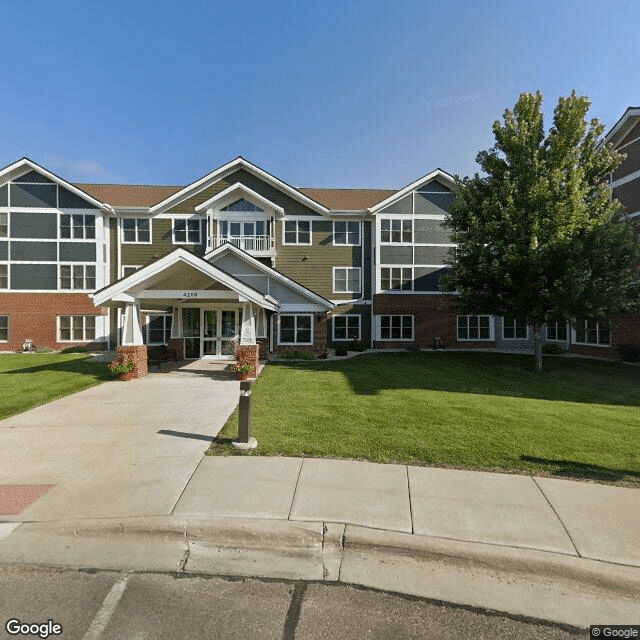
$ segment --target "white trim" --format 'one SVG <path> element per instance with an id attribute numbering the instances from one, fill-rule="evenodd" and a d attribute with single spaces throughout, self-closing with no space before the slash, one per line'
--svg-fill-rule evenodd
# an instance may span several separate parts
<path id="1" fill-rule="evenodd" d="M 222 166 L 150 208 L 150 212 L 154 213 L 171 207 L 187 199 L 226 175 L 240 168 L 244 169 L 287 194 L 312 209 L 323 215 L 329 212 L 327 208 L 253 164 L 241 157 L 239 157 Z"/>
<path id="2" fill-rule="evenodd" d="M 640 170 L 636 171 L 623 177 L 617 180 L 610 183 L 611 190 L 617 187 L 621 186 L 638 178 L 640 178 Z"/>
<path id="3" fill-rule="evenodd" d="M 154 262 L 125 278 L 109 286 L 94 294 L 94 305 L 99 306 L 130 290 L 156 274 L 160 273 L 169 267 L 180 262 L 186 263 L 245 297 L 246 299 L 270 310 L 276 310 L 280 307 L 275 299 L 272 303 L 267 297 L 201 258 L 194 255 L 182 248 L 176 248 L 173 252 Z"/>
<path id="4" fill-rule="evenodd" d="M 362 333 L 362 314 L 338 314 L 332 316 L 332 342 L 346 342 L 354 340 L 360 340 Z M 353 317 L 358 318 L 358 338 L 353 338 L 347 337 L 339 339 L 335 337 L 335 320 L 339 318 L 351 318 Z M 345 330 L 348 335 L 348 325 L 348 319 L 345 325 Z"/>
<path id="5" fill-rule="evenodd" d="M 132 268 L 136 270 L 135 271 L 131 273 L 134 273 L 142 267 L 142 265 L 132 265 L 126 264 L 128 265 L 121 265 L 121 269 L 120 273 L 119 278 L 123 278 L 126 277 L 124 271 L 124 270 L 128 268 Z M 133 274 L 128 274 L 131 275 Z"/>
<path id="6" fill-rule="evenodd" d="M 619 151 L 630 145 L 631 145 L 639 141 L 640 141 L 640 136 L 622 145 L 616 147 L 616 150 Z"/>
<path id="7" fill-rule="evenodd" d="M 237 192 L 241 192 L 243 197 L 257 206 L 272 210 L 282 216 L 285 214 L 284 209 L 238 181 L 232 185 L 214 196 L 205 202 L 194 208 L 196 212 L 210 208 L 217 203 L 221 205 L 228 199 L 230 204 L 236 200 Z M 222 213 L 222 209 L 227 205 L 216 207 L 218 213 Z"/>
<path id="8" fill-rule="evenodd" d="M 378 340 L 385 342 L 410 342 L 415 340 L 415 315 L 411 314 L 376 314 L 378 327 Z M 391 337 L 392 328 L 392 320 L 389 329 L 390 332 L 390 337 L 386 338 L 382 337 L 382 317 L 388 317 L 390 318 L 397 317 L 401 318 L 400 327 L 401 337 L 403 330 L 403 318 L 408 317 L 412 318 L 411 334 L 411 338 L 397 338 Z"/>
<path id="9" fill-rule="evenodd" d="M 92 292 L 96 290 L 98 271 L 96 262 L 77 262 L 62 261 L 58 262 L 57 275 L 57 284 L 58 290 L 68 293 L 85 293 L 89 291 Z M 71 267 L 70 284 L 73 285 L 75 280 L 74 271 L 74 267 L 82 267 L 82 279 L 85 287 L 78 289 L 72 286 L 68 288 L 63 288 L 61 271 L 62 267 Z M 86 286 L 87 277 L 86 272 L 86 267 L 94 267 L 94 287 L 89 287 Z"/>
<path id="10" fill-rule="evenodd" d="M 249 254 L 239 249 L 230 243 L 226 243 L 204 255 L 203 260 L 208 261 L 215 260 L 223 254 L 229 251 L 264 273 L 273 278 L 277 281 L 291 288 L 304 296 L 313 300 L 324 309 L 333 308 L 333 303 L 289 278 L 278 271 L 264 264 Z M 269 295 L 268 297 L 273 300 Z"/>
<path id="11" fill-rule="evenodd" d="M 407 293 L 414 293 L 414 280 L 415 274 L 413 265 L 407 265 L 397 264 L 391 265 L 385 264 L 379 266 L 379 274 L 380 278 L 379 283 L 379 293 L 398 293 L 402 292 Z M 411 285 L 411 289 L 382 289 L 382 278 L 383 280 L 382 271 L 384 269 L 394 269 L 394 268 L 403 270 L 408 268 L 411 272 L 409 281 Z M 392 273 L 390 273 L 389 281 L 392 282 Z M 403 275 L 402 270 L 400 279 L 402 284 Z"/>
<path id="12" fill-rule="evenodd" d="M 487 314 L 458 314 L 455 319 L 456 325 L 456 340 L 462 342 L 489 342 L 495 340 L 495 320 L 494 316 Z M 458 317 L 472 318 L 471 317 L 489 317 L 489 338 L 481 338 L 480 334 L 478 338 L 460 338 L 458 332 Z M 469 323 L 467 319 L 467 332 L 469 332 Z M 480 332 L 480 326 L 478 322 L 478 335 Z"/>
<path id="13" fill-rule="evenodd" d="M 502 340 L 512 341 L 525 340 L 529 340 L 530 334 L 530 329 L 529 325 L 525 325 L 526 333 L 526 337 L 515 337 L 511 338 L 505 336 L 505 323 L 506 319 L 503 315 L 502 320 Z M 508 318 L 513 319 L 515 323 L 513 327 L 514 331 L 514 336 L 517 331 L 518 327 L 518 318 Z"/>
<path id="14" fill-rule="evenodd" d="M 628 219 L 632 219 L 637 217 L 640 216 L 640 211 L 636 211 L 636 212 L 626 214 L 626 216 Z"/>
<path id="15" fill-rule="evenodd" d="M 571 336 L 571 328 L 568 323 L 564 323 L 565 327 L 566 338 L 563 339 L 559 338 L 549 338 L 549 323 L 545 323 L 545 340 L 551 342 L 568 343 Z M 562 326 L 562 322 L 556 322 L 554 323 L 556 331 Z"/>
<path id="16" fill-rule="evenodd" d="M 614 136 L 619 132 L 630 119 L 635 117 L 640 116 L 640 108 L 628 108 L 618 121 L 606 135 L 603 140 L 605 144 L 609 143 Z M 634 124 L 632 124 L 629 128 L 627 132 L 624 133 L 623 137 L 633 128 Z"/>
<path id="17" fill-rule="evenodd" d="M 172 244 L 177 245 L 202 245 L 202 218 L 193 216 L 190 218 L 173 218 L 171 227 L 172 239 Z M 185 222 L 185 241 L 176 241 L 175 236 L 175 221 Z M 192 221 L 198 221 L 198 241 L 196 242 L 189 241 L 188 237 L 189 235 L 188 223 Z"/>
<path id="18" fill-rule="evenodd" d="M 391 196 L 374 206 L 369 208 L 368 211 L 373 214 L 377 213 L 382 209 L 396 201 L 418 188 L 423 184 L 435 178 L 440 178 L 449 183 L 446 186 L 452 189 L 455 185 L 455 181 L 453 176 L 438 168 L 426 175 L 413 182 Z"/>
<path id="19" fill-rule="evenodd" d="M 414 246 L 414 226 L 413 222 L 414 220 L 413 216 L 409 216 L 405 215 L 401 216 L 390 216 L 384 213 L 384 217 L 378 217 L 377 219 L 379 223 L 377 227 L 379 231 L 379 237 L 380 239 L 379 244 L 382 246 Z M 391 239 L 388 241 L 382 241 L 382 222 L 388 219 L 391 223 L 397 220 L 402 223 L 406 220 L 411 221 L 411 240 L 407 241 L 403 239 L 405 232 L 403 223 L 400 226 L 400 231 L 401 241 L 394 241 Z M 389 237 L 392 238 L 394 232 L 392 223 L 389 230 Z"/>
<path id="20" fill-rule="evenodd" d="M 332 246 L 336 246 L 340 247 L 345 246 L 347 247 L 352 246 L 362 246 L 362 222 L 355 220 L 332 220 Z M 353 223 L 358 225 L 358 243 L 351 243 L 347 242 L 343 243 L 336 243 L 335 239 L 336 235 L 335 224 L 345 224 L 345 241 L 348 237 L 348 223 Z"/>
<path id="21" fill-rule="evenodd" d="M 608 344 L 597 342 L 579 342 L 577 339 L 577 334 L 578 326 L 572 328 L 571 335 L 571 342 L 574 344 L 584 346 L 592 346 L 606 348 L 611 348 L 611 342 L 612 332 L 611 328 L 602 329 L 609 332 L 609 342 Z M 601 328 L 601 323 L 596 320 L 596 325 L 597 337 L 599 340 Z M 588 318 L 583 318 L 583 326 L 589 322 Z M 589 328 L 584 327 L 585 337 L 588 335 Z"/>
<path id="22" fill-rule="evenodd" d="M 163 338 L 166 334 L 166 318 L 169 317 L 173 320 L 173 312 L 150 312 L 142 310 L 141 309 L 140 313 L 145 315 L 147 320 L 145 324 L 145 334 L 146 344 L 149 346 L 162 346 L 168 344 L 166 341 L 160 342 L 150 342 L 149 331 L 151 321 L 152 316 L 163 318 Z"/>
<path id="23" fill-rule="evenodd" d="M 277 322 L 277 344 L 283 346 L 309 346 L 314 344 L 314 313 L 278 313 Z M 281 316 L 290 316 L 295 318 L 294 323 L 294 338 L 297 338 L 298 331 L 297 318 L 301 316 L 305 316 L 311 318 L 310 328 L 311 326 L 310 342 L 301 342 L 297 341 L 293 342 L 281 342 Z"/>
<path id="24" fill-rule="evenodd" d="M 127 244 L 131 245 L 136 244 L 153 244 L 153 218 L 137 217 L 129 217 L 121 219 L 120 230 L 121 234 L 120 239 L 121 244 Z M 124 225 L 121 223 L 125 220 L 135 220 L 135 231 L 136 241 L 127 241 L 124 239 L 125 233 Z M 139 234 L 138 231 L 138 222 L 141 220 L 145 220 L 149 222 L 149 241 L 141 241 L 137 240 Z"/>
<path id="25" fill-rule="evenodd" d="M 311 246 L 313 241 L 313 220 L 300 220 L 302 219 L 289 220 L 283 218 L 281 226 L 281 242 L 282 246 Z M 298 225 L 301 222 L 309 222 L 309 242 L 299 242 L 298 240 L 300 232 Z M 296 231 L 295 229 L 296 238 L 296 242 L 286 242 L 285 238 L 286 230 L 286 224 L 292 222 L 296 222 Z M 291 234 L 291 231 L 287 232 Z M 302 233 L 306 233 L 304 230 Z"/>
<path id="26" fill-rule="evenodd" d="M 332 266 L 332 292 L 335 294 L 358 294 L 362 295 L 362 267 L 356 266 Z M 346 279 L 347 286 L 348 286 L 349 278 L 348 270 L 358 270 L 358 282 L 359 290 L 357 291 L 348 290 L 342 291 L 338 291 L 335 289 L 336 279 L 335 275 L 337 269 L 343 269 L 347 270 Z"/>
<path id="27" fill-rule="evenodd" d="M 56 337 L 58 343 L 81 343 L 98 342 L 97 336 L 98 334 L 98 325 L 97 318 L 103 317 L 101 315 L 97 315 L 82 313 L 62 313 L 56 315 L 57 321 L 57 333 Z M 70 328 L 70 334 L 71 338 L 68 340 L 64 340 L 61 338 L 60 317 L 71 317 Z M 82 340 L 76 340 L 72 337 L 74 332 L 73 319 L 75 317 L 83 317 L 82 328 L 82 334 L 83 336 Z M 84 319 L 87 317 L 92 317 L 96 319 L 94 323 L 94 337 L 89 339 L 86 338 L 86 323 Z"/>

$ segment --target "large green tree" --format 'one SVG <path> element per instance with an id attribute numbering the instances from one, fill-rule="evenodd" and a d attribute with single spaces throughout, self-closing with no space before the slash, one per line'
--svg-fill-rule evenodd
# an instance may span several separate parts
<path id="1" fill-rule="evenodd" d="M 540 328 L 548 322 L 566 320 L 573 324 L 578 317 L 585 316 L 602 320 L 631 309 L 639 300 L 633 284 L 637 279 L 638 242 L 625 218 L 623 205 L 612 199 L 608 183 L 611 173 L 625 158 L 602 143 L 604 126 L 595 119 L 585 120 L 591 101 L 574 93 L 559 100 L 554 112 L 553 124 L 545 136 L 541 94 L 522 93 L 513 110 L 506 110 L 502 120 L 493 123 L 495 143 L 491 149 L 479 153 L 476 160 L 484 172 L 461 180 L 446 220 L 455 248 L 451 252 L 451 272 L 443 279 L 442 288 L 457 292 L 456 305 L 460 313 L 497 315 L 521 319 L 534 328 L 535 371 L 542 371 Z"/>

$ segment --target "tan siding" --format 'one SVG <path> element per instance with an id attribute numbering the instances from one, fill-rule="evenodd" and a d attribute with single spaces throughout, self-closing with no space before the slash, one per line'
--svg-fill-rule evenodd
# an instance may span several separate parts
<path id="1" fill-rule="evenodd" d="M 194 213 L 196 207 L 213 197 L 228 187 L 230 183 L 225 180 L 221 180 L 201 191 L 182 202 L 167 210 L 168 213 Z"/>
<path id="2" fill-rule="evenodd" d="M 312 222 L 312 245 L 282 245 L 282 221 L 276 221 L 276 245 L 277 255 L 275 268 L 313 291 L 329 299 L 354 299 L 354 294 L 333 294 L 332 266 L 361 266 L 361 247 L 332 246 L 332 226 L 331 221 L 325 219 Z"/>

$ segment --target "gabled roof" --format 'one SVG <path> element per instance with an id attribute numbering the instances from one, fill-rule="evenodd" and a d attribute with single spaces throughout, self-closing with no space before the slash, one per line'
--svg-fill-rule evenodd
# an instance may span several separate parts
<path id="1" fill-rule="evenodd" d="M 105 184 L 76 183 L 76 185 L 87 193 L 98 199 L 108 203 L 116 207 L 149 207 L 167 198 L 183 188 L 180 186 L 159 186 L 149 185 Z"/>
<path id="2" fill-rule="evenodd" d="M 0 183 L 14 179 L 32 170 L 42 175 L 51 181 L 59 185 L 95 206 L 101 209 L 109 211 L 111 207 L 103 201 L 96 198 L 77 186 L 68 182 L 62 178 L 44 168 L 28 158 L 25 157 L 7 166 L 0 171 Z"/>
<path id="3" fill-rule="evenodd" d="M 336 305 L 327 299 L 308 289 L 301 284 L 289 277 L 259 261 L 248 253 L 236 247 L 230 243 L 226 242 L 220 246 L 206 253 L 203 260 L 214 261 L 226 253 L 232 253 L 256 268 L 278 281 L 317 303 L 329 309 L 334 308 Z"/>
<path id="4" fill-rule="evenodd" d="M 130 275 L 122 278 L 111 284 L 97 291 L 93 295 L 94 306 L 99 306 L 112 300 L 116 297 L 176 264 L 182 262 L 196 269 L 242 295 L 248 300 L 270 310 L 277 310 L 279 306 L 276 301 L 237 279 L 228 273 L 183 248 L 178 248 L 170 253 L 146 265 Z"/>
<path id="5" fill-rule="evenodd" d="M 328 214 L 328 209 L 303 193 L 241 157 L 234 160 L 222 166 L 151 207 L 150 212 L 152 214 L 163 211 L 185 200 L 238 169 L 243 169 L 285 193 L 320 214 Z"/>
<path id="6" fill-rule="evenodd" d="M 453 190 L 455 186 L 455 181 L 454 177 L 438 167 L 437 169 L 413 182 L 377 204 L 369 208 L 370 213 L 376 213 L 396 201 L 399 200 L 409 193 L 418 188 L 430 180 L 437 179 Z"/>
<path id="7" fill-rule="evenodd" d="M 269 200 L 243 184 L 238 182 L 217 194 L 205 202 L 197 206 L 194 210 L 197 212 L 208 208 L 219 202 L 223 202 L 228 199 L 231 201 L 243 197 L 258 203 L 264 207 L 275 210 L 281 217 L 285 214 L 284 209 Z"/>
<path id="8" fill-rule="evenodd" d="M 614 146 L 623 139 L 626 135 L 640 119 L 640 107 L 628 107 L 622 116 L 606 135 L 603 140 L 604 144 L 612 143 Z"/>
<path id="9" fill-rule="evenodd" d="M 344 211 L 363 211 L 392 196 L 397 193 L 397 190 L 383 189 L 353 189 L 347 188 L 341 189 L 319 188 L 302 188 L 299 190 L 331 210 Z"/>

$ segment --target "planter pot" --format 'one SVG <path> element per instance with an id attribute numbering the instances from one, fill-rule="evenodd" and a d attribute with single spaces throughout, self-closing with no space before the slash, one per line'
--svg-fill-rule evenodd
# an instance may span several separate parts
<path id="1" fill-rule="evenodd" d="M 134 379 L 134 374 L 133 370 L 120 374 L 119 379 L 119 380 L 124 381 L 129 381 L 133 379 Z"/>
<path id="2" fill-rule="evenodd" d="M 236 373 L 236 378 L 241 381 L 246 380 L 250 377 L 251 377 L 252 372 L 250 371 L 245 373 L 237 372 Z"/>

